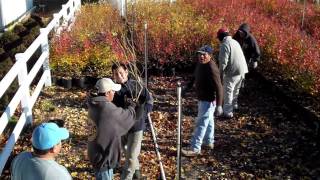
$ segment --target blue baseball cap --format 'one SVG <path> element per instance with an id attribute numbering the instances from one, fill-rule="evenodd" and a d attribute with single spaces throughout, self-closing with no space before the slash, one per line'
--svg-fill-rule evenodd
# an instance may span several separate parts
<path id="1" fill-rule="evenodd" d="M 197 53 L 206 54 L 204 53 L 212 54 L 213 52 L 213 48 L 211 46 L 207 45 L 203 46 L 197 51 Z"/>
<path id="2" fill-rule="evenodd" d="M 68 138 L 69 137 L 69 133 L 67 129 L 65 128 L 59 128 L 57 124 L 53 123 L 42 123 L 42 124 L 35 128 L 32 134 L 32 145 L 36 148 L 40 150 L 46 150 L 51 148 L 61 142 L 61 140 L 64 140 Z"/>

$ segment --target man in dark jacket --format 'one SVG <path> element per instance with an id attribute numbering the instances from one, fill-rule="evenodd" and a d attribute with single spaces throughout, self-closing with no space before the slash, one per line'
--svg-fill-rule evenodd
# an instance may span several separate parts
<path id="1" fill-rule="evenodd" d="M 239 26 L 239 27 L 233 38 L 238 41 L 241 46 L 242 49 L 245 56 L 246 61 L 248 65 L 251 69 L 253 69 L 257 68 L 258 64 L 258 61 L 260 61 L 260 55 L 261 57 L 260 49 L 257 42 L 255 38 L 250 32 L 250 28 L 248 24 L 246 23 L 244 23 Z"/>
<path id="2" fill-rule="evenodd" d="M 140 102 L 143 102 L 143 104 L 139 110 L 142 115 L 140 118 L 136 119 L 136 123 L 134 125 L 129 131 L 127 135 L 123 137 L 123 145 L 126 145 L 126 148 L 124 147 L 126 159 L 125 166 L 121 175 L 121 179 L 127 180 L 136 179 L 143 179 L 140 172 L 140 167 L 138 158 L 140 153 L 141 148 L 141 144 L 143 137 L 143 131 L 145 128 L 145 121 L 147 117 L 147 113 L 151 113 L 153 105 L 153 101 L 152 97 L 147 89 L 142 84 L 137 81 L 128 77 L 129 73 L 128 69 L 126 65 L 121 63 L 117 63 L 112 66 L 112 71 L 114 80 L 121 85 L 120 91 L 116 92 L 113 102 L 119 107 L 124 107 L 125 105 L 124 103 L 126 98 L 132 99 L 136 99 Z"/>
<path id="3" fill-rule="evenodd" d="M 211 149 L 213 149 L 214 145 L 214 115 L 218 116 L 222 115 L 223 111 L 222 109 L 223 91 L 222 85 L 220 77 L 220 72 L 217 65 L 212 59 L 212 55 L 213 49 L 207 45 L 202 47 L 197 51 L 198 57 L 198 61 L 194 75 L 194 77 L 189 83 L 187 87 L 183 90 L 184 92 L 192 87 L 194 80 L 198 102 L 198 115 L 196 121 L 195 129 L 191 141 L 191 147 L 186 149 L 182 149 L 182 154 L 185 156 L 195 156 L 200 154 L 202 144 Z"/>
<path id="4" fill-rule="evenodd" d="M 90 120 L 91 118 L 96 126 L 96 136 L 93 141 L 89 141 L 88 148 L 88 155 L 89 159 L 93 166 L 95 170 L 96 180 L 112 180 L 113 176 L 113 170 L 117 165 L 120 160 L 121 156 L 121 137 L 126 134 L 135 122 L 135 109 L 136 104 L 132 102 L 129 105 L 127 109 L 120 108 L 116 106 L 112 103 L 114 96 L 115 91 L 121 90 L 121 84 L 115 84 L 111 79 L 107 78 L 102 78 L 96 83 L 96 87 L 98 92 L 98 96 L 90 97 L 88 101 L 89 113 Z"/>

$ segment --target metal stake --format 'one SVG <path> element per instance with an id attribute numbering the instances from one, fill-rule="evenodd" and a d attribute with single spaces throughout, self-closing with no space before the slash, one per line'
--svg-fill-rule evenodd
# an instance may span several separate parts
<path id="1" fill-rule="evenodd" d="M 177 86 L 178 86 L 177 88 L 178 104 L 178 117 L 177 132 L 178 136 L 177 137 L 177 172 L 178 178 L 176 179 L 180 180 L 181 176 L 181 83 L 182 82 L 178 81 Z"/>
<path id="2" fill-rule="evenodd" d="M 145 83 L 147 89 L 148 87 L 148 81 L 147 66 L 148 56 L 147 41 L 147 24 L 146 22 L 144 26 L 145 30 L 144 38 L 145 40 L 145 69 L 144 67 L 145 73 Z"/>
<path id="3" fill-rule="evenodd" d="M 155 149 L 158 161 L 159 161 L 160 170 L 161 174 L 161 178 L 162 180 L 166 180 L 165 174 L 161 159 L 159 151 L 159 148 L 156 140 L 156 136 L 153 125 L 150 115 L 150 113 L 146 114 L 148 115 L 148 119 L 150 126 L 153 139 L 155 147 Z"/>

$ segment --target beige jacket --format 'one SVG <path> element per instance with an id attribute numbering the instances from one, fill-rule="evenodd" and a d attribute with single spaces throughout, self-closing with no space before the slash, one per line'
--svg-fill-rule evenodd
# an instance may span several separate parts
<path id="1" fill-rule="evenodd" d="M 230 77 L 239 75 L 244 76 L 247 72 L 248 74 L 248 67 L 246 62 L 245 57 L 242 51 L 240 44 L 230 36 L 226 36 L 223 40 L 220 46 L 219 56 L 218 61 L 219 59 L 219 66 L 221 74 L 221 75 Z"/>

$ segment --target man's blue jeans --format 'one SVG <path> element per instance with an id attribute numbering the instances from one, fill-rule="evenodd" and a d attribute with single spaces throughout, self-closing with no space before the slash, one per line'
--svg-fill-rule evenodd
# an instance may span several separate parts
<path id="1" fill-rule="evenodd" d="M 109 169 L 105 171 L 99 171 L 95 173 L 96 180 L 112 180 L 113 178 L 113 169 Z"/>
<path id="2" fill-rule="evenodd" d="M 203 142 L 206 144 L 210 144 L 214 143 L 214 110 L 216 105 L 215 102 L 199 101 L 198 104 L 198 115 L 195 121 L 196 125 L 195 124 L 195 128 L 191 141 L 191 146 L 194 151 L 200 152 L 201 150 L 201 146 Z"/>

